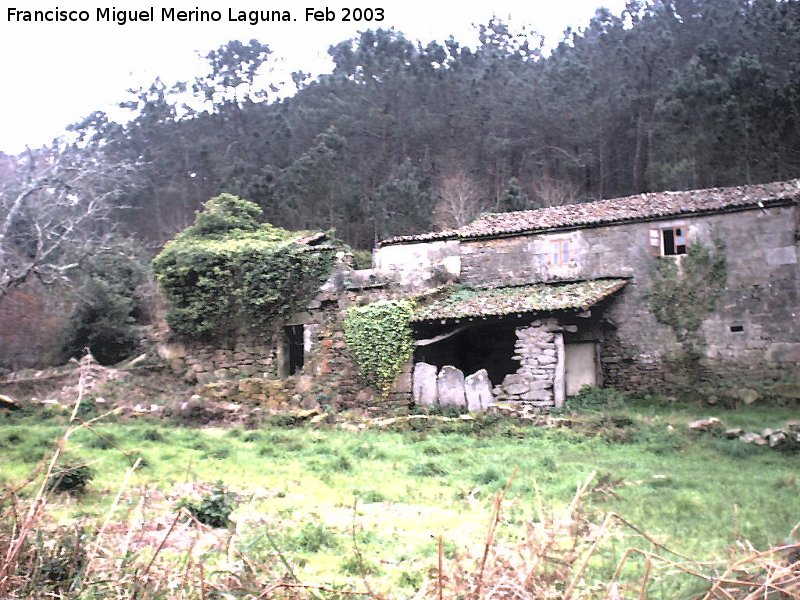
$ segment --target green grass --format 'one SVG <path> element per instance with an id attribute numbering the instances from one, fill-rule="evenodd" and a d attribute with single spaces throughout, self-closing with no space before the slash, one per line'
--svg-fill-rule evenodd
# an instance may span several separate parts
<path id="1" fill-rule="evenodd" d="M 598 523 L 609 510 L 622 515 L 671 548 L 702 560 L 723 556 L 737 537 L 749 539 L 757 548 L 781 543 L 800 518 L 798 507 L 800 455 L 788 455 L 719 438 L 691 435 L 685 423 L 700 416 L 718 415 L 726 425 L 757 429 L 778 425 L 794 415 L 786 409 L 709 410 L 656 402 L 636 402 L 611 414 L 591 413 L 578 418 L 584 431 L 539 428 L 493 418 L 445 422 L 419 420 L 397 425 L 394 431 L 319 429 L 270 425 L 258 431 L 177 428 L 150 423 L 97 424 L 97 434 L 83 429 L 71 437 L 64 458 L 89 464 L 95 476 L 83 498 L 55 501 L 53 516 L 65 523 L 103 515 L 135 456 L 146 459 L 128 487 L 131 497 L 122 503 L 117 518 L 124 519 L 142 488 L 157 491 L 167 498 L 188 481 L 211 485 L 218 480 L 239 496 L 234 518 L 244 546 L 254 557 L 270 555 L 278 545 L 301 580 L 334 585 L 358 581 L 366 573 L 377 588 L 409 597 L 436 561 L 438 535 L 444 535 L 448 556 L 482 544 L 494 497 L 517 469 L 504 510 L 500 538 L 518 540 L 526 521 L 536 515 L 536 487 L 547 505 L 567 505 L 578 484 L 595 471 L 599 491 L 589 495 L 587 508 Z M 0 421 L 0 483 L 22 482 L 63 432 L 63 422 L 30 418 Z M 632 539 L 611 539 L 590 573 L 607 577 Z M 171 511 L 176 503 L 166 500 L 149 510 Z M 653 590 L 653 597 L 670 597 L 676 590 Z"/>

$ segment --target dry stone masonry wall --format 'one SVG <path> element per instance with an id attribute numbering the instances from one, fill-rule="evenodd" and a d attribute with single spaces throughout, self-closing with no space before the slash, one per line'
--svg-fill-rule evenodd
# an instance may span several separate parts
<path id="1" fill-rule="evenodd" d="M 161 344 L 158 349 L 159 355 L 169 362 L 176 372 L 182 372 L 187 380 L 204 384 L 214 381 L 250 377 L 276 377 L 275 343 L 273 340 L 253 339 L 244 339 L 239 341 L 231 348 L 220 348 L 216 344 L 180 343 Z"/>
<path id="2" fill-rule="evenodd" d="M 514 359 L 520 362 L 520 368 L 514 373 L 507 375 L 501 384 L 495 387 L 494 394 L 498 400 L 519 402 L 537 407 L 548 407 L 556 405 L 556 382 L 559 371 L 563 366 L 563 360 L 559 362 L 559 352 L 557 346 L 557 336 L 561 336 L 561 328 L 555 319 L 535 320 L 530 326 L 517 329 Z"/>

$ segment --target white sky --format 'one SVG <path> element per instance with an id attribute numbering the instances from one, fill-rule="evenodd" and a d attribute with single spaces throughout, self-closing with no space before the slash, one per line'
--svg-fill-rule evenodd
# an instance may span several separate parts
<path id="1" fill-rule="evenodd" d="M 415 41 L 445 40 L 450 34 L 463 43 L 474 44 L 473 23 L 485 23 L 493 14 L 507 21 L 515 30 L 526 24 L 544 35 L 550 44 L 556 44 L 566 26 L 583 27 L 601 4 L 617 14 L 624 8 L 625 0 L 500 0 L 470 3 L 429 0 L 360 0 L 356 2 L 299 3 L 286 0 L 232 3 L 203 0 L 152 3 L 131 0 L 107 4 L 82 0 L 0 0 L 0 150 L 10 153 L 44 144 L 62 133 L 65 126 L 96 110 L 106 110 L 126 97 L 125 89 L 149 84 L 159 75 L 166 83 L 190 79 L 201 70 L 195 51 L 206 53 L 233 39 L 249 40 L 253 38 L 268 44 L 288 72 L 301 70 L 315 74 L 329 70 L 328 46 L 354 36 L 358 30 L 393 27 Z M 386 16 L 382 23 L 305 22 L 305 7 L 323 8 L 327 5 L 340 20 L 343 7 L 382 7 Z M 88 10 L 91 18 L 87 23 L 29 23 L 8 21 L 10 7 L 25 10 Z M 119 24 L 95 21 L 97 9 L 113 6 L 120 10 L 140 10 L 155 6 L 155 22 Z M 228 8 L 235 10 L 290 10 L 296 21 L 258 24 L 228 22 Z M 219 10 L 223 20 L 216 23 L 161 23 L 161 7 L 173 7 L 178 10 Z"/>

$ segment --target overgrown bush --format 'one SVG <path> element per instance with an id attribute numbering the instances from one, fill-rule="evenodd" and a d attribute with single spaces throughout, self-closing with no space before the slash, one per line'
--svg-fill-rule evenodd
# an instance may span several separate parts
<path id="1" fill-rule="evenodd" d="M 87 464 L 67 461 L 61 465 L 54 468 L 48 480 L 47 485 L 47 490 L 57 493 L 63 493 L 80 494 L 85 492 L 87 486 L 95 475 Z"/>
<path id="2" fill-rule="evenodd" d="M 335 260 L 331 247 L 313 247 L 300 243 L 300 234 L 257 222 L 262 210 L 253 203 L 229 194 L 223 194 L 208 201 L 193 225 L 176 236 L 152 262 L 156 278 L 169 304 L 167 320 L 173 331 L 191 338 L 216 338 L 228 336 L 245 326 L 266 329 L 305 306 L 331 272 Z"/>
<path id="3" fill-rule="evenodd" d="M 362 306 L 352 307 L 348 310 L 344 323 L 345 340 L 364 380 L 384 395 L 388 394 L 392 385 L 413 353 L 413 338 L 409 323 L 413 313 L 413 302 L 398 300 L 382 300 Z"/>
<path id="4" fill-rule="evenodd" d="M 214 528 L 226 527 L 229 522 L 230 516 L 236 508 L 236 495 L 228 490 L 221 482 L 218 482 L 209 493 L 205 495 L 196 502 L 184 499 L 179 502 L 178 508 L 186 508 L 199 522 Z"/>

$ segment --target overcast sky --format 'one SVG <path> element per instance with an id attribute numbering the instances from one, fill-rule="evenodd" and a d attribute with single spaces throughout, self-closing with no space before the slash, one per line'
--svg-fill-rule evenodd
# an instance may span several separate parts
<path id="1" fill-rule="evenodd" d="M 619 15 L 625 0 L 544 0 L 476 2 L 470 3 L 427 0 L 382 0 L 370 2 L 295 3 L 287 1 L 226 3 L 201 0 L 185 3 L 120 2 L 113 4 L 75 0 L 44 2 L 40 0 L 0 0 L 0 52 L 2 68 L 2 93 L 0 97 L 0 150 L 11 153 L 44 144 L 62 133 L 66 125 L 93 111 L 105 110 L 125 97 L 125 89 L 149 84 L 157 75 L 167 82 L 191 79 L 201 69 L 196 50 L 205 53 L 233 39 L 266 41 L 287 72 L 301 70 L 315 74 L 329 70 L 327 47 L 355 35 L 360 29 L 393 27 L 416 41 L 444 40 L 451 35 L 465 43 L 475 43 L 473 24 L 486 22 L 493 14 L 508 21 L 514 29 L 527 25 L 543 34 L 552 44 L 558 41 L 566 26 L 583 27 L 601 4 Z M 10 11 L 15 10 L 88 10 L 89 22 L 15 22 Z M 293 22 L 272 22 L 253 25 L 228 21 L 228 10 L 290 10 Z M 97 10 L 114 6 L 118 10 L 140 10 L 154 7 L 155 22 L 119 24 L 97 20 Z M 220 11 L 222 20 L 214 23 L 162 22 L 161 8 L 189 11 L 195 9 Z M 343 7 L 383 8 L 383 22 L 342 23 Z M 328 6 L 337 19 L 332 22 L 306 21 L 306 7 L 322 9 Z"/>

